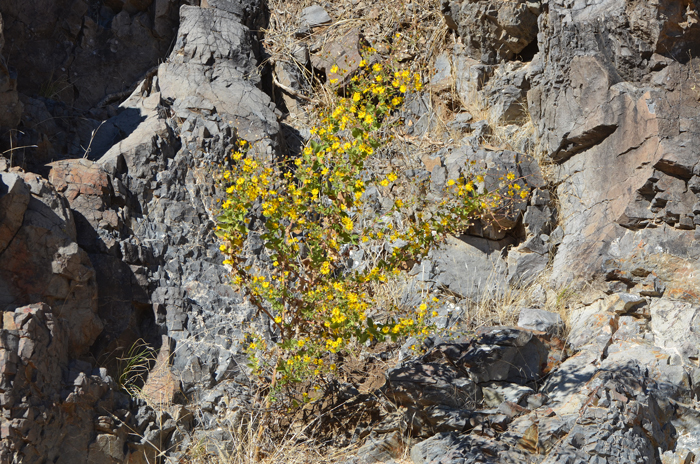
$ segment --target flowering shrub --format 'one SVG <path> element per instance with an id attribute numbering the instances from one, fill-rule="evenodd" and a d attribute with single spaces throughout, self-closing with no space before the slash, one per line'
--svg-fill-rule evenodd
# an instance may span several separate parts
<path id="1" fill-rule="evenodd" d="M 476 188 L 483 178 L 477 175 L 449 181 L 440 201 L 432 205 L 423 197 L 395 199 L 392 211 L 379 221 L 365 204 L 367 187 L 373 185 L 391 198 L 393 187 L 407 180 L 392 172 L 379 175 L 369 173 L 366 162 L 382 144 L 381 135 L 408 92 L 421 90 L 421 76 L 379 63 L 371 64 L 363 59 L 358 73 L 350 80 L 336 106 L 322 116 L 322 124 L 312 130 L 313 138 L 298 157 L 264 165 L 248 154 L 248 142 L 241 139 L 221 177 L 226 194 L 218 221 L 218 234 L 222 240 L 221 250 L 227 257 L 223 264 L 231 265 L 234 284 L 245 290 L 250 300 L 269 320 L 278 336 L 276 347 L 269 347 L 261 335 L 252 333 L 248 351 L 254 370 L 274 369 L 273 382 L 284 383 L 320 380 L 337 368 L 338 357 L 361 344 L 429 332 L 428 320 L 429 300 L 415 308 L 377 308 L 373 286 L 388 280 L 412 263 L 420 260 L 435 243 L 446 235 L 465 230 L 473 219 L 498 199 L 496 195 Z M 264 245 L 264 254 L 256 262 L 243 252 L 244 243 L 253 234 L 258 234 Z M 365 258 L 360 265 L 351 262 L 350 253 L 362 250 Z M 256 217 L 262 225 L 255 230 Z"/>

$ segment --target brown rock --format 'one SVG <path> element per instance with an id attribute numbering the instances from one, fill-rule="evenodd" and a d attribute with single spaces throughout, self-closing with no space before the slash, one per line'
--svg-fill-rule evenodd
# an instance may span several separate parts
<path id="1" fill-rule="evenodd" d="M 22 174 L 22 178 L 15 181 L 27 186 L 33 194 L 27 201 L 28 193 L 2 196 L 1 201 L 8 197 L 6 211 L 21 211 L 26 204 L 21 224 L 17 229 L 15 217 L 12 239 L 3 251 L 3 258 L 0 265 L 0 308 L 9 309 L 32 303 L 45 302 L 55 307 L 56 315 L 66 319 L 70 334 L 70 352 L 74 355 L 84 353 L 92 344 L 104 326 L 97 316 L 97 288 L 92 265 L 86 253 L 77 245 L 74 219 L 66 201 L 44 180 L 34 174 Z M 3 174 L 3 178 L 11 175 Z"/>
<path id="2" fill-rule="evenodd" d="M 162 335 L 162 345 L 157 357 L 155 365 L 149 375 L 148 379 L 141 392 L 144 398 L 146 398 L 149 404 L 168 405 L 172 404 L 176 394 L 179 392 L 179 383 L 171 371 L 172 357 L 171 349 L 172 339 L 166 335 Z"/>
<path id="3" fill-rule="evenodd" d="M 324 71 L 329 82 L 337 79 L 339 85 L 345 85 L 358 69 L 362 58 L 360 51 L 360 34 L 359 29 L 355 28 L 349 31 L 339 38 L 324 45 L 319 53 L 312 55 L 311 60 L 314 68 Z M 338 72 L 336 73 L 330 71 L 334 66 L 338 66 Z"/>
<path id="4" fill-rule="evenodd" d="M 30 193 L 28 188 L 21 177 L 16 174 L 4 173 L 0 173 L 0 253 L 5 250 L 21 226 L 30 198 Z"/>

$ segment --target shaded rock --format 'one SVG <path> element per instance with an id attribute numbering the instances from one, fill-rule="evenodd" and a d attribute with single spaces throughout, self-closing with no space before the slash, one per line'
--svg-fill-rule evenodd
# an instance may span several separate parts
<path id="1" fill-rule="evenodd" d="M 31 198 L 29 189 L 19 175 L 7 173 L 0 173 L 0 254 L 4 251 L 12 240 L 20 228 L 23 222 L 24 214 Z"/>
<path id="2" fill-rule="evenodd" d="M 482 457 L 491 456 L 494 458 L 481 462 L 518 463 L 527 462 L 528 457 L 527 453 L 516 449 L 511 449 L 487 438 L 471 435 L 461 435 L 454 432 L 438 434 L 413 446 L 410 455 L 413 462 L 417 464 L 439 463 L 450 464 L 458 464 L 470 462 L 475 462 Z"/>
<path id="3" fill-rule="evenodd" d="M 12 310 L 22 305 L 43 302 L 56 306 L 56 315 L 68 321 L 70 355 L 74 356 L 86 352 L 104 326 L 97 315 L 97 289 L 94 271 L 86 252 L 77 245 L 74 219 L 65 199 L 45 180 L 33 174 L 23 174 L 21 179 L 17 174 L 2 174 L 2 180 L 13 184 L 12 193 L 3 195 L 0 199 L 3 203 L 8 230 L 16 230 L 3 251 L 3 258 L 0 262 L 0 306 L 5 310 Z M 22 226 L 17 227 L 19 219 Z"/>
<path id="4" fill-rule="evenodd" d="M 540 12 L 540 2 L 510 2 L 505 4 L 488 0 L 471 1 L 445 0 L 442 4 L 442 11 L 448 26 L 457 31 L 462 38 L 468 54 L 473 58 L 481 61 L 487 64 L 491 64 L 512 58 L 536 39 L 538 30 L 537 19 Z"/>
<path id="5" fill-rule="evenodd" d="M 87 2 L 45 0 L 28 5 L 14 1 L 4 2 L 0 9 L 5 21 L 5 33 L 13 38 L 12 48 L 6 49 L 9 61 L 17 68 L 19 89 L 24 93 L 39 95 L 87 109 L 94 106 L 108 95 L 125 91 L 165 56 L 176 31 L 178 3 L 169 1 L 140 1 L 113 2 L 103 8 L 91 8 Z"/>
<path id="6" fill-rule="evenodd" d="M 357 450 L 357 457 L 349 462 L 353 464 L 367 464 L 384 463 L 389 464 L 397 462 L 393 460 L 400 457 L 403 445 L 402 435 L 397 432 L 387 434 L 383 434 L 379 437 L 370 436 L 361 448 Z"/>
<path id="7" fill-rule="evenodd" d="M 23 108 L 17 89 L 17 75 L 14 69 L 9 69 L 3 56 L 4 34 L 5 24 L 0 10 L 0 128 L 10 129 L 14 129 L 19 123 Z"/>
<path id="8" fill-rule="evenodd" d="M 383 388 L 390 399 L 396 404 L 424 408 L 435 405 L 442 405 L 459 409 L 476 403 L 479 399 L 480 392 L 476 384 L 463 373 L 458 371 L 450 366 L 434 363 L 412 362 L 401 367 L 393 369 L 387 372 L 387 384 Z"/>

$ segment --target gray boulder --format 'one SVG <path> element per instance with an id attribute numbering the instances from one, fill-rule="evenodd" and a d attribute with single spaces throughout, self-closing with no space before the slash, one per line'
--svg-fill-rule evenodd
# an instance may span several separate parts
<path id="1" fill-rule="evenodd" d="M 550 333 L 555 335 L 562 331 L 565 327 L 563 320 L 559 314 L 535 308 L 523 308 L 520 312 L 518 323 L 519 327 Z"/>
<path id="2" fill-rule="evenodd" d="M 303 9 L 301 15 L 300 22 L 302 26 L 311 27 L 311 28 L 329 24 L 332 20 L 332 19 L 324 8 L 319 5 L 313 5 Z"/>

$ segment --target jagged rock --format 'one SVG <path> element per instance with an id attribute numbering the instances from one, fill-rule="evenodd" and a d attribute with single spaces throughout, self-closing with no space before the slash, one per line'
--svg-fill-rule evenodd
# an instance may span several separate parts
<path id="1" fill-rule="evenodd" d="M 489 0 L 468 0 L 464 1 L 456 0 L 442 0 L 442 11 L 448 26 L 457 31 L 464 41 L 467 52 L 472 58 L 480 60 L 484 63 L 491 64 L 510 59 L 519 53 L 537 38 L 538 27 L 537 20 L 541 8 L 539 1 L 531 2 L 521 1 L 502 3 Z"/>
<path id="2" fill-rule="evenodd" d="M 206 9 L 185 6 L 181 10 L 181 23 L 176 44 L 169 60 L 158 68 L 158 83 L 162 99 L 174 99 L 173 109 L 180 118 L 187 119 L 202 113 L 210 116 L 213 120 L 236 128 L 240 136 L 254 144 L 266 139 L 268 144 L 275 144 L 268 150 L 277 151 L 279 126 L 269 97 L 258 88 L 261 81 L 257 66 L 256 53 L 249 30 L 238 22 L 235 14 L 217 9 Z M 220 131 L 219 124 L 214 123 L 208 131 L 214 136 Z"/>
<path id="3" fill-rule="evenodd" d="M 10 310 L 26 304 L 45 302 L 56 307 L 57 316 L 66 319 L 68 324 L 70 354 L 75 356 L 86 352 L 104 327 L 97 314 L 97 289 L 94 270 L 85 252 L 77 244 L 74 218 L 65 199 L 45 180 L 33 174 L 13 174 L 3 173 L 0 179 L 11 191 L 1 197 L 8 229 L 16 231 L 5 245 L 0 263 L 0 305 L 5 310 Z"/>
<path id="4" fill-rule="evenodd" d="M 3 412 L 3 431 L 0 443 L 0 461 L 37 463 L 49 460 L 60 463 L 81 462 L 111 463 L 135 462 L 139 453 L 143 454 L 144 447 L 133 440 L 137 437 L 130 432 L 141 432 L 133 418 L 131 398 L 117 391 L 116 385 L 103 368 L 92 368 L 91 364 L 84 361 L 70 361 L 71 332 L 64 318 L 58 317 L 50 307 L 41 303 L 4 312 L 0 341 L 0 407 Z"/>
<path id="5" fill-rule="evenodd" d="M 700 307 L 683 302 L 666 300 L 654 300 L 650 305 L 650 328 L 656 345 L 667 350 L 678 354 L 684 363 L 691 364 L 699 357 L 700 342 L 698 338 L 700 334 Z"/>
<path id="6" fill-rule="evenodd" d="M 684 246 L 693 239 L 695 194 L 684 186 L 692 178 L 698 158 L 690 147 L 700 132 L 693 115 L 700 105 L 691 90 L 696 62 L 692 60 L 668 61 L 668 57 L 688 56 L 698 32 L 695 7 L 685 8 L 676 2 L 664 1 L 655 4 L 605 1 L 572 10 L 568 1 L 549 1 L 548 13 L 542 15 L 539 46 L 538 73 L 532 75 L 532 88 L 528 93 L 528 107 L 539 134 L 543 149 L 552 161 L 560 164 L 555 174 L 563 228 L 566 233 L 554 261 L 554 282 L 562 286 L 575 277 L 601 277 L 602 263 L 613 257 L 626 261 L 630 258 L 616 242 L 621 239 L 637 245 L 657 241 L 657 234 L 665 235 L 664 248 L 640 247 L 647 261 L 678 260 L 675 269 L 694 267 L 691 249 Z M 560 86 L 554 83 L 564 81 L 571 85 Z"/>
<path id="7" fill-rule="evenodd" d="M 422 93 L 416 92 L 408 95 L 401 111 L 401 115 L 404 120 L 406 133 L 411 135 L 420 137 L 437 127 L 438 121 L 434 112 L 432 111 L 428 97 Z"/>
<path id="8" fill-rule="evenodd" d="M 266 5 L 263 0 L 202 0 L 200 4 L 201 8 L 212 8 L 221 10 L 235 15 L 240 23 L 244 25 L 252 31 L 257 31 L 267 26 L 267 20 Z"/>
<path id="9" fill-rule="evenodd" d="M 178 40 L 168 61 L 160 66 L 156 75 L 121 105 L 124 110 L 140 115 L 140 122 L 126 138 L 113 146 L 88 170 L 106 173 L 112 186 L 105 198 L 89 196 L 82 200 L 124 220 L 112 231 L 92 221 L 86 231 L 99 238 L 89 257 L 103 276 L 113 275 L 112 280 L 100 279 L 101 296 L 100 313 L 114 320 L 99 341 L 99 349 L 108 351 L 142 336 L 157 344 L 165 331 L 174 341 L 172 368 L 185 394 L 191 396 L 198 387 L 210 387 L 222 380 L 240 375 L 245 362 L 241 358 L 242 322 L 253 317 L 254 311 L 230 288 L 214 229 L 217 190 L 211 171 L 226 158 L 238 135 L 253 143 L 253 153 L 269 158 L 280 148 L 279 127 L 268 96 L 258 89 L 260 78 L 250 30 L 240 24 L 237 14 L 218 8 L 183 7 Z M 75 201 L 76 210 L 82 209 L 79 195 Z M 114 248 L 100 246 L 112 240 Z M 178 116 L 180 123 L 175 123 L 170 116 Z M 87 167 L 73 166 L 79 172 Z"/>
<path id="10" fill-rule="evenodd" d="M 6 1 L 0 7 L 5 23 L 5 35 L 12 38 L 12 47 L 5 49 L 7 58 L 17 70 L 19 88 L 22 93 L 39 95 L 72 104 L 84 110 L 94 106 L 108 95 L 124 91 L 164 57 L 174 36 L 177 25 L 178 2 L 169 0 L 113 2 L 94 9 L 85 1 L 43 0 L 29 5 L 20 1 Z"/>

